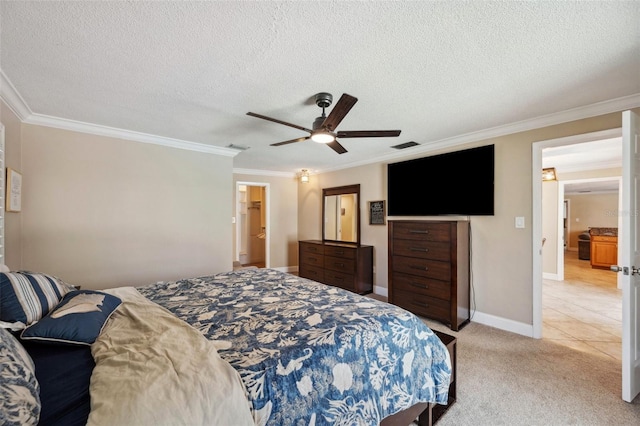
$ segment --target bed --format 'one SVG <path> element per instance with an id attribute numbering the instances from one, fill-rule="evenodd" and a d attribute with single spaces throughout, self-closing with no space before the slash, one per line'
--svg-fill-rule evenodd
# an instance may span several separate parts
<path id="1" fill-rule="evenodd" d="M 121 288 L 101 291 L 63 289 L 58 306 L 51 309 L 70 309 L 67 300 L 80 294 L 103 297 L 102 307 L 109 305 L 95 337 L 77 345 L 32 333 L 19 332 L 22 344 L 32 357 L 43 400 L 40 404 L 41 424 L 114 424 L 116 411 L 122 414 L 121 420 L 130 424 L 229 424 L 285 425 L 356 424 L 408 424 L 430 404 L 446 404 L 452 372 L 451 358 L 446 346 L 418 317 L 396 306 L 272 269 L 245 269 L 210 276 L 158 283 L 136 288 Z M 60 379 L 63 371 L 46 378 L 41 366 L 53 364 L 47 353 L 73 357 L 71 384 Z M 71 402 L 49 401 L 52 395 L 60 395 L 60 384 L 76 390 Z M 36 324 L 46 324 L 46 313 Z M 82 314 L 97 315 L 94 310 Z"/>

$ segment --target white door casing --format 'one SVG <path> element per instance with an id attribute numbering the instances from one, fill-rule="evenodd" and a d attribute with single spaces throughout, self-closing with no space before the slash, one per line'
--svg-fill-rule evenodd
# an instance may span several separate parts
<path id="1" fill-rule="evenodd" d="M 271 267 L 270 252 L 270 234 L 271 226 L 270 211 L 271 207 L 270 196 L 270 184 L 263 182 L 237 181 L 235 190 L 236 196 L 235 217 L 236 239 L 234 259 L 240 260 L 240 253 L 242 245 L 241 239 L 242 233 L 240 228 L 241 222 L 240 218 L 243 214 L 240 200 L 241 196 L 240 186 L 256 186 L 265 188 L 265 200 L 261 208 L 264 209 L 266 229 L 264 230 L 265 234 L 264 244 L 265 248 L 265 267 Z M 245 200 L 245 207 L 248 200 Z"/>
<path id="2" fill-rule="evenodd" d="M 640 316 L 637 311 L 640 306 L 640 271 L 636 271 L 640 266 L 640 226 L 638 226 L 638 206 L 637 201 L 640 197 L 640 117 L 631 111 L 624 111 L 622 124 L 623 138 L 623 164 L 622 207 L 621 211 L 624 233 L 618 235 L 619 253 L 618 261 L 622 276 L 623 307 L 622 338 L 622 399 L 630 403 L 640 392 Z"/>

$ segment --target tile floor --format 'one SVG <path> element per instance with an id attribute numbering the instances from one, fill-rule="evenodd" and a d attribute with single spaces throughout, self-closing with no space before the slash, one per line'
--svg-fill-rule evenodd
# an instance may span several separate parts
<path id="1" fill-rule="evenodd" d="M 543 280 L 543 339 L 548 339 L 577 350 L 606 355 L 621 363 L 622 299 L 622 292 L 617 287 L 616 282 L 617 278 L 616 274 L 607 270 L 592 270 L 588 260 L 578 260 L 578 252 L 568 251 L 565 254 L 565 281 Z"/>

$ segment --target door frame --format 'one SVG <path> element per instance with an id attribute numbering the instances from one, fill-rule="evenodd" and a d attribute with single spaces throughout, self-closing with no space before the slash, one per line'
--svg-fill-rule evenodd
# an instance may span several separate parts
<path id="1" fill-rule="evenodd" d="M 542 338 L 542 283 L 543 279 L 542 262 L 542 181 L 540 175 L 542 168 L 542 149 L 551 147 L 576 144 L 614 138 L 622 136 L 622 128 L 615 128 L 606 130 L 535 142 L 532 145 L 532 258 L 532 302 L 533 338 Z M 624 232 L 620 228 L 618 232 Z"/>
<path id="2" fill-rule="evenodd" d="M 270 212 L 271 208 L 270 193 L 270 184 L 265 182 L 241 181 L 236 181 L 235 188 L 235 224 L 235 240 L 234 260 L 239 260 L 241 244 L 241 233 L 239 229 L 239 220 L 241 212 L 240 200 L 240 186 L 242 185 L 246 186 L 263 187 L 265 188 L 265 205 L 261 207 L 265 209 L 265 220 L 266 224 L 265 235 L 265 267 L 270 268 L 270 233 L 271 227 Z"/>
<path id="3" fill-rule="evenodd" d="M 621 196 L 622 192 L 622 176 L 618 177 L 605 177 L 564 180 L 558 182 L 558 198 L 561 209 L 559 215 L 562 216 L 564 202 L 567 202 L 565 188 L 566 184 L 593 182 L 615 181 L 618 182 L 618 203 L 617 210 L 620 211 L 622 200 Z M 556 277 L 547 277 L 550 279 L 555 279 L 560 281 L 564 280 L 564 253 L 562 241 L 558 241 L 558 247 L 557 264 L 556 268 L 558 272 Z M 563 220 L 558 220 L 558 236 L 563 232 Z M 567 235 L 569 238 L 571 230 L 571 222 L 567 216 Z M 619 229 L 623 229 L 622 221 L 622 217 L 618 215 L 618 223 L 617 225 Z M 618 274 L 617 287 L 621 289 L 621 278 Z M 570 212 L 570 205 L 568 205 L 567 212 Z M 567 249 L 570 247 L 567 244 Z"/>

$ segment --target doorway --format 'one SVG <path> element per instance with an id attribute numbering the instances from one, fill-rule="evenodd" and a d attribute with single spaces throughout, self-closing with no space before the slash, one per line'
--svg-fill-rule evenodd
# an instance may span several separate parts
<path id="1" fill-rule="evenodd" d="M 543 321 L 542 316 L 543 302 L 542 298 L 543 286 L 543 272 L 542 261 L 543 249 L 542 245 L 543 235 L 542 230 L 543 226 L 542 191 L 542 179 L 534 179 L 532 183 L 532 201 L 533 205 L 532 218 L 532 237 L 534 242 L 533 255 L 533 287 L 532 304 L 533 323 L 532 338 L 542 338 L 542 327 Z M 543 149 L 547 148 L 591 142 L 622 137 L 622 129 L 612 129 L 603 131 L 557 139 L 537 142 L 532 145 L 532 176 L 539 176 L 542 166 Z M 564 255 L 564 245 L 559 239 L 555 242 L 555 247 L 559 247 L 558 251 L 559 255 Z M 562 235 L 563 220 L 558 220 L 558 234 Z M 564 205 L 564 195 L 558 199 L 559 205 Z M 558 207 L 558 217 L 562 218 L 562 208 Z M 624 232 L 620 223 L 618 229 L 619 233 Z"/>
<path id="2" fill-rule="evenodd" d="M 590 248 L 590 228 L 617 230 L 620 226 L 616 213 L 619 209 L 621 178 L 598 178 L 560 181 L 558 187 L 558 200 L 564 200 L 563 216 L 558 219 L 565 232 L 563 237 L 565 248 L 558 253 L 558 257 L 562 263 L 562 273 L 554 276 L 543 273 L 542 294 L 543 338 L 579 351 L 607 357 L 610 361 L 620 364 L 622 360 L 622 292 L 617 285 L 618 275 L 606 269 L 592 268 Z M 548 271 L 548 266 L 543 256 L 543 270 Z M 617 258 L 612 263 L 617 264 Z"/>
<path id="3" fill-rule="evenodd" d="M 235 227 L 236 240 L 234 256 L 234 261 L 242 267 L 254 266 L 261 268 L 270 267 L 269 234 L 270 229 L 269 222 L 269 191 L 269 183 L 237 181 L 236 186 L 236 204 Z"/>

